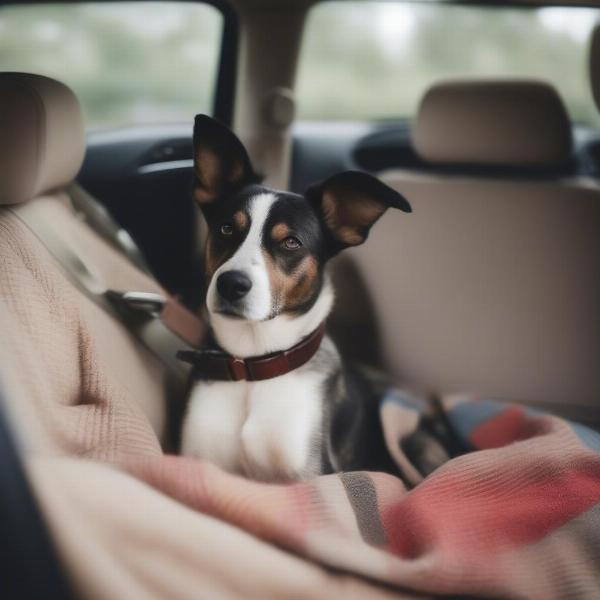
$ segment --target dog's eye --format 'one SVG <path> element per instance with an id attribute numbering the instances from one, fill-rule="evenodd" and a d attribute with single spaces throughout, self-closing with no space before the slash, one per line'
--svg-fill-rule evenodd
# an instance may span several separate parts
<path id="1" fill-rule="evenodd" d="M 226 224 L 222 224 L 220 228 L 220 232 L 222 236 L 231 236 L 233 232 L 233 226 L 228 223 L 224 223 Z"/>
<path id="2" fill-rule="evenodd" d="M 300 248 L 302 245 L 301 241 L 297 238 L 292 236 L 289 236 L 282 241 L 282 245 L 285 249 L 290 250 L 294 250 Z"/>

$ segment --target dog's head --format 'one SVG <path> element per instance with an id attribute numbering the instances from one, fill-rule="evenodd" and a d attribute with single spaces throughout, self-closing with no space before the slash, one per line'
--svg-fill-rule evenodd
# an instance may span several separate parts
<path id="1" fill-rule="evenodd" d="M 264 321 L 282 314 L 296 315 L 306 313 L 318 298 L 323 281 L 323 270 L 327 260 L 346 247 L 363 244 L 372 226 L 390 206 L 410 213 L 410 205 L 402 196 L 368 174 L 352 171 L 340 173 L 312 187 L 303 195 L 277 191 L 261 186 L 242 143 L 229 129 L 207 116 L 199 115 L 195 118 L 194 137 L 195 198 L 204 213 L 208 226 L 206 253 L 206 268 L 208 280 L 207 306 L 210 313 L 251 321 Z"/>

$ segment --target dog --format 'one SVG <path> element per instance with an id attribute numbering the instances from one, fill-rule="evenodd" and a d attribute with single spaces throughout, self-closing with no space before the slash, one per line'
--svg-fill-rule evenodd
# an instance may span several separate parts
<path id="1" fill-rule="evenodd" d="M 279 482 L 303 480 L 322 474 L 359 469 L 387 469 L 391 463 L 384 446 L 376 398 L 366 381 L 346 366 L 331 339 L 322 331 L 335 299 L 327 266 L 330 259 L 344 249 L 366 241 L 371 227 L 389 207 L 411 213 L 409 201 L 371 175 L 356 171 L 341 172 L 309 188 L 304 195 L 274 190 L 260 184 L 242 142 L 225 126 L 204 114 L 195 117 L 193 140 L 195 181 L 193 193 L 208 225 L 205 259 L 207 282 L 206 306 L 213 339 L 208 350 L 198 351 L 194 379 L 182 428 L 181 454 L 207 460 L 227 471 L 258 480 Z"/>

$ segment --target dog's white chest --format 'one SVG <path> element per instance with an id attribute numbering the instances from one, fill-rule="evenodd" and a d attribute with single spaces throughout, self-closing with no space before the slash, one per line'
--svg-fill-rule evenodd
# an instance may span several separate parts
<path id="1" fill-rule="evenodd" d="M 322 401 L 324 374 L 302 369 L 273 379 L 257 382 L 198 382 L 192 392 L 182 434 L 182 453 L 210 461 L 231 472 L 244 474 L 250 477 L 263 480 L 299 479 L 309 477 L 319 473 L 322 431 Z"/>

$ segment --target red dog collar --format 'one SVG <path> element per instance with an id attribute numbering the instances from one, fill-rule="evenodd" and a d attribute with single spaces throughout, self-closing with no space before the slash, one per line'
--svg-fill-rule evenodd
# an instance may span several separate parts
<path id="1" fill-rule="evenodd" d="M 269 379 L 283 375 L 298 368 L 306 363 L 312 358 L 319 348 L 325 332 L 325 323 L 322 323 L 316 330 L 297 344 L 286 351 L 281 351 L 266 355 L 242 359 L 219 351 L 205 350 L 179 351 L 176 356 L 181 360 L 192 364 L 196 375 L 203 379 L 223 381 L 257 381 Z"/>

